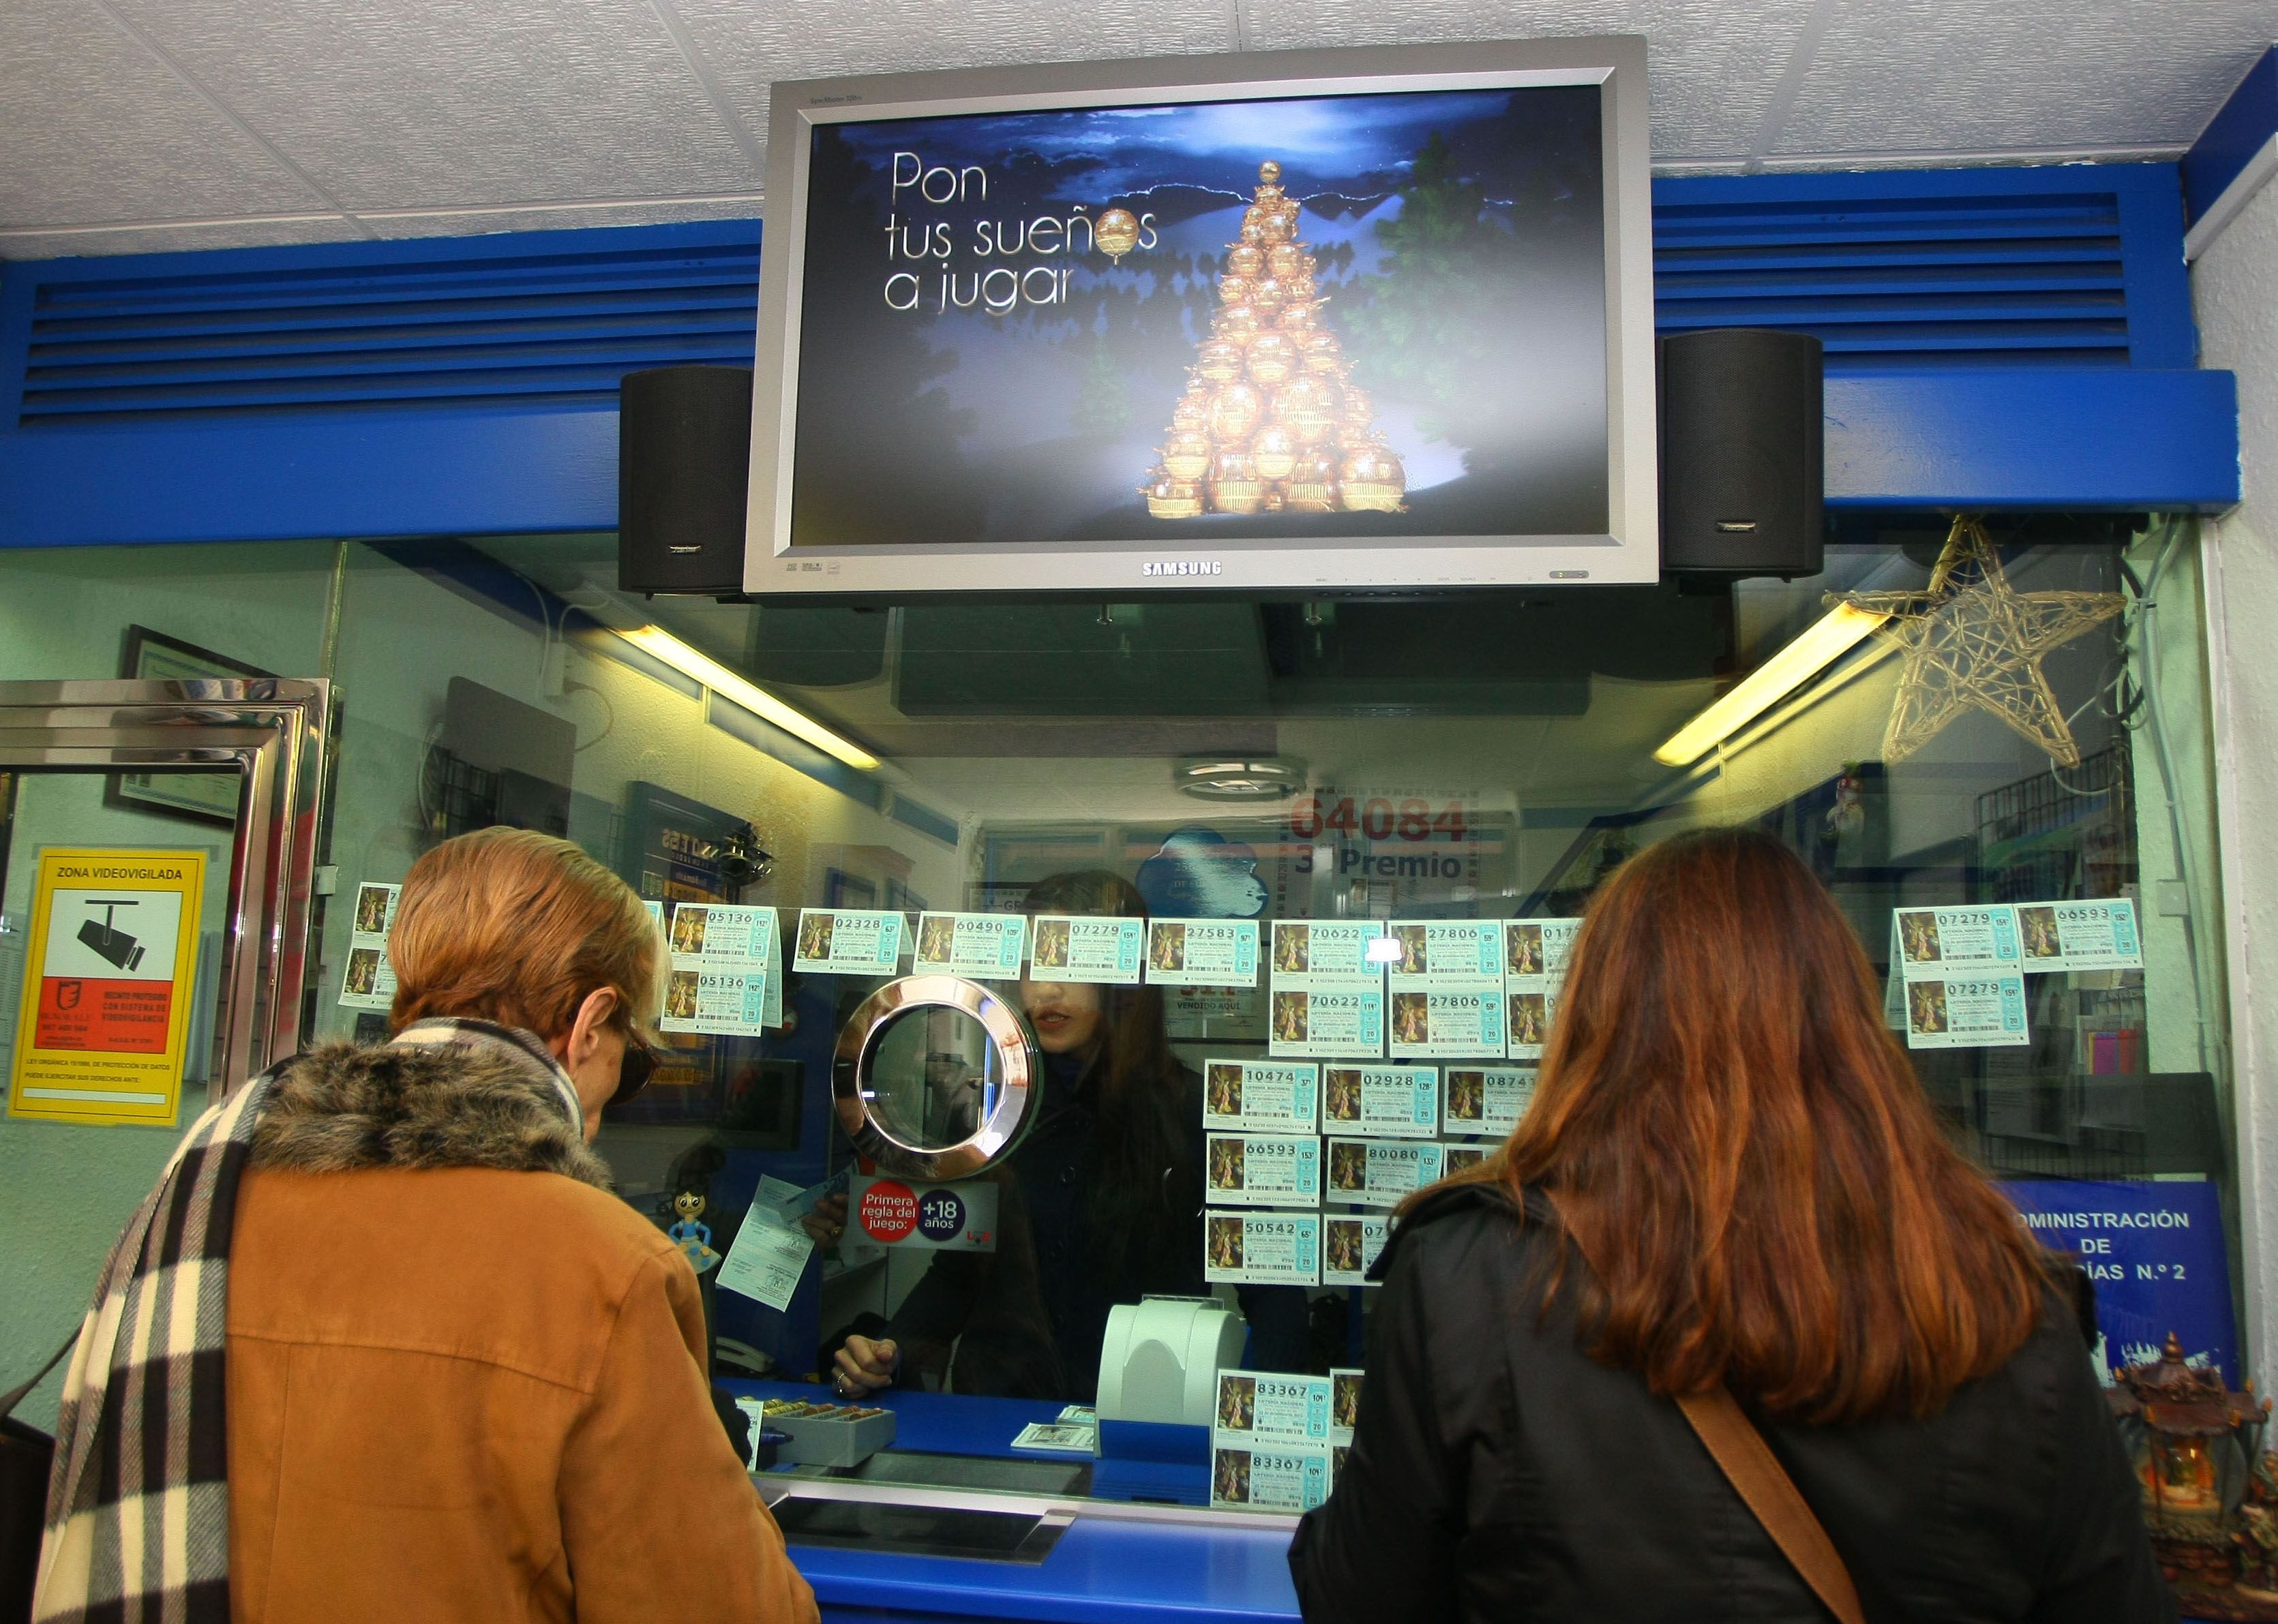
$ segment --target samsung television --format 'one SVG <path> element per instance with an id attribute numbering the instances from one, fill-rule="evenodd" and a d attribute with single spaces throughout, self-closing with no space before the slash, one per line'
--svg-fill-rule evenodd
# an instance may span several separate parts
<path id="1" fill-rule="evenodd" d="M 1502 584 L 1647 582 L 1659 573 L 1645 42 L 1624 37 L 1204 57 L 842 79 L 774 86 L 753 405 L 745 585 L 754 595 L 906 596 L 932 592 L 1412 591 Z"/>

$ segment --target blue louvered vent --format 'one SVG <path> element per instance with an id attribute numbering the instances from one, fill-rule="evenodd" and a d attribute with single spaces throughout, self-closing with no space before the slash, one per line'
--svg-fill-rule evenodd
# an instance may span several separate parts
<path id="1" fill-rule="evenodd" d="M 2121 199 L 2114 193 L 2089 190 L 1844 200 L 1779 198 L 1684 202 L 1682 185 L 1661 190 L 1655 210 L 1655 324 L 1663 334 L 1710 327 L 1765 326 L 1811 332 L 1823 339 L 1830 372 L 1964 366 L 2129 365 L 2131 337 L 2122 249 Z"/>
<path id="2" fill-rule="evenodd" d="M 26 427 L 265 411 L 514 404 L 538 407 L 612 402 L 622 374 L 642 367 L 687 362 L 749 363 L 753 351 L 758 248 L 756 233 L 738 242 L 476 258 L 443 255 L 397 264 L 306 268 L 46 281 L 34 300 L 19 423 Z"/>
<path id="3" fill-rule="evenodd" d="M 755 225 L 727 222 L 454 241 L 346 245 L 218 255 L 210 271 L 195 254 L 116 262 L 64 261 L 35 269 L 18 426 L 60 428 L 248 413 L 606 406 L 625 370 L 680 362 L 747 363 L 753 351 L 759 242 Z M 1831 372 L 1987 366 L 2190 365 L 2193 339 L 2180 257 L 2180 203 L 2172 166 L 2128 165 L 2107 170 L 1982 171 L 1662 180 L 1654 188 L 1656 322 L 1663 332 L 1764 324 L 1812 332 L 1825 341 Z"/>

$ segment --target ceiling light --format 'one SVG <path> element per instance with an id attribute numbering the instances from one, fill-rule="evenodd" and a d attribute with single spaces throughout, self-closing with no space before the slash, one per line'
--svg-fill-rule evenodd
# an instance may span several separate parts
<path id="1" fill-rule="evenodd" d="M 1213 757 L 1181 763 L 1174 767 L 1174 782 L 1181 792 L 1204 799 L 1232 801 L 1289 798 L 1304 788 L 1306 767 L 1303 762 L 1283 757 L 1247 758 Z"/>
<path id="2" fill-rule="evenodd" d="M 879 759 L 656 625 L 651 624 L 617 633 L 638 648 L 766 721 L 850 766 L 866 771 L 878 768 Z"/>
<path id="3" fill-rule="evenodd" d="M 1887 617 L 1841 604 L 1801 633 L 1701 713 L 1654 752 L 1656 760 L 1672 766 L 1688 766 L 1794 691 L 1874 631 Z"/>

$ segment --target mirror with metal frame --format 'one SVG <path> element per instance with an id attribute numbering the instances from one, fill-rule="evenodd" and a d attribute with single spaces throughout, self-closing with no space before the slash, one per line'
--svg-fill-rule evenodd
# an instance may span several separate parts
<path id="1" fill-rule="evenodd" d="M 885 1171 L 906 1177 L 940 1179 L 970 1176 L 1005 1158 L 1036 1113 L 1042 1070 L 1040 1051 L 1027 1020 L 1009 1001 L 979 983 L 950 975 L 923 974 L 902 978 L 880 987 L 858 1007 L 841 1030 L 833 1068 L 834 1100 L 840 1121 L 857 1151 Z"/>

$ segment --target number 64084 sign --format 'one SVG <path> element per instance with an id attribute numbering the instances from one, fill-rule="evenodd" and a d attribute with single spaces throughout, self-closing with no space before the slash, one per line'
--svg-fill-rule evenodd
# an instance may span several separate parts
<path id="1" fill-rule="evenodd" d="M 1452 841 L 1464 841 L 1467 831 L 1465 813 L 1461 803 L 1433 804 L 1422 797 L 1395 799 L 1382 796 L 1358 799 L 1349 796 L 1329 797 L 1315 793 L 1294 802 L 1289 815 L 1290 835 L 1300 840 L 1315 840 L 1326 831 L 1376 841 L 1393 839 L 1422 842 L 1438 837 Z"/>

